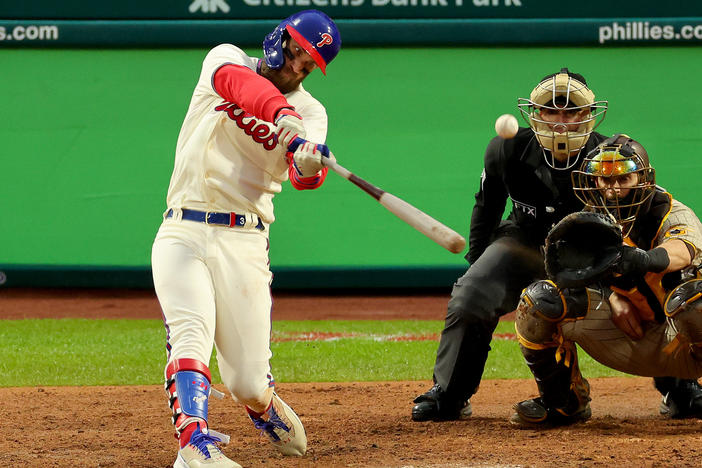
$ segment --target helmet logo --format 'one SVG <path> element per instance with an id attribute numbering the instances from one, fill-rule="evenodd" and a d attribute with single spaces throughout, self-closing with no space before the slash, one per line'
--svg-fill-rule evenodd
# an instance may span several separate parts
<path id="1" fill-rule="evenodd" d="M 328 33 L 323 33 L 322 35 L 321 33 L 322 40 L 317 43 L 315 47 L 321 47 L 327 44 L 332 44 L 333 40 L 332 36 Z"/>

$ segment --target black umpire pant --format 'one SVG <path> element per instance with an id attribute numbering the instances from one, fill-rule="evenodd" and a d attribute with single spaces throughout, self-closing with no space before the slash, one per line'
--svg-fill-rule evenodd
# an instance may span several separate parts
<path id="1" fill-rule="evenodd" d="M 454 285 L 448 305 L 447 314 L 438 349 L 434 372 L 434 381 L 440 385 L 448 398 L 464 400 L 470 398 L 477 390 L 481 380 L 490 347 L 491 338 L 501 316 L 513 311 L 517 306 L 522 290 L 534 281 L 545 278 L 543 256 L 538 246 L 528 242 L 515 231 L 494 240 L 478 259 Z"/>

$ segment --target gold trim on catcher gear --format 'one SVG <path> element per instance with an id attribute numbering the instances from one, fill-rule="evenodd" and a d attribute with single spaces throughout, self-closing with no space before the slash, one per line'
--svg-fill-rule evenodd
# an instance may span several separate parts
<path id="1" fill-rule="evenodd" d="M 542 404 L 539 397 L 522 401 L 513 406 L 514 412 L 509 419 L 510 424 L 517 427 L 539 429 L 583 423 L 590 419 L 592 415 L 591 409 L 588 402 L 583 409 L 571 415 L 567 415 L 561 410 L 551 410 L 555 413 L 550 415 L 548 411 Z M 527 411 L 534 412 L 534 416 L 527 415 Z"/>

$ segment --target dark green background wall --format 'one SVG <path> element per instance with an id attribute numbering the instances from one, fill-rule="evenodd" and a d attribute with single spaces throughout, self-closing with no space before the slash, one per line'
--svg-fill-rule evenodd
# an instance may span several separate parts
<path id="1" fill-rule="evenodd" d="M 626 132 L 645 144 L 658 171 L 658 181 L 685 203 L 702 210 L 699 178 L 702 173 L 699 78 L 702 74 L 702 49 L 695 47 L 662 48 L 634 47 L 624 48 L 346 48 L 329 68 L 327 78 L 315 72 L 304 85 L 327 106 L 330 123 L 328 143 L 343 166 L 411 203 L 465 235 L 481 168 L 484 148 L 494 133 L 494 119 L 503 112 L 517 115 L 516 99 L 527 95 L 540 78 L 565 66 L 586 76 L 597 97 L 610 100 L 610 110 L 600 130 L 604 133 Z M 148 270 L 151 243 L 163 211 L 176 139 L 206 49 L 94 50 L 0 49 L 0 96 L 3 124 L 0 128 L 0 266 L 42 266 L 123 267 Z M 364 193 L 332 173 L 325 185 L 315 192 L 297 192 L 288 183 L 275 201 L 277 220 L 271 231 L 271 262 L 275 271 L 311 270 L 336 272 L 391 267 L 421 275 L 423 271 L 458 271 L 466 266 L 461 256 L 447 252 L 393 216 Z"/>

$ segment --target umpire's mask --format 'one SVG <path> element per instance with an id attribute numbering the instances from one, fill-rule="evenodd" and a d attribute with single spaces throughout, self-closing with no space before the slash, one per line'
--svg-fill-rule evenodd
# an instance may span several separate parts
<path id="1" fill-rule="evenodd" d="M 559 73 L 547 75 L 532 91 L 529 99 L 518 98 L 518 107 L 523 118 L 530 126 L 543 150 L 546 163 L 554 169 L 566 170 L 571 168 L 577 163 L 580 151 L 587 141 L 589 136 L 604 118 L 608 105 L 607 101 L 595 101 L 594 93 L 587 87 L 585 79 L 581 75 L 569 72 L 568 68 L 563 68 Z M 575 120 L 561 123 L 546 118 L 545 114 L 563 114 L 564 112 L 574 116 Z"/>

